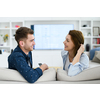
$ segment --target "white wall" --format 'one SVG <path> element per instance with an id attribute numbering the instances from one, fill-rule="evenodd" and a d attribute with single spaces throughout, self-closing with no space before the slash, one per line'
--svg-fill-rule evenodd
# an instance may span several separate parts
<path id="1" fill-rule="evenodd" d="M 45 63 L 50 67 L 51 66 L 55 67 L 53 66 L 58 67 L 62 67 L 63 64 L 61 56 L 61 50 L 34 50 L 32 51 L 33 61 L 33 67 L 38 67 L 39 66 L 38 63 Z M 0 54 L 0 67 L 2 67 L 7 68 L 8 66 L 8 57 L 10 53 L 6 53 L 4 54 Z"/>
<path id="2" fill-rule="evenodd" d="M 33 53 L 33 60 L 34 64 L 33 65 L 34 67 L 38 66 L 38 63 L 45 63 L 49 66 L 62 67 L 63 64 L 61 54 L 61 50 L 33 50 L 32 55 Z"/>

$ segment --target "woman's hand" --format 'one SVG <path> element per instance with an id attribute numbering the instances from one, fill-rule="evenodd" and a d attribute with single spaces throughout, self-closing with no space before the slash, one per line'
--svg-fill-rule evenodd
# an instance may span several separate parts
<path id="1" fill-rule="evenodd" d="M 83 44 L 81 44 L 79 50 L 78 48 L 78 53 L 82 54 L 83 53 L 85 49 Z"/>
<path id="2" fill-rule="evenodd" d="M 81 54 L 83 53 L 85 49 L 83 44 L 81 44 L 79 49 L 78 50 L 76 55 L 73 61 L 72 62 L 73 65 L 77 63 L 78 62 L 79 62 Z"/>

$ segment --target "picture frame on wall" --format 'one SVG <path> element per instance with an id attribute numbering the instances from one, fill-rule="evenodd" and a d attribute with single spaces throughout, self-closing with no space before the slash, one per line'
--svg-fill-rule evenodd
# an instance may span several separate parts
<path id="1" fill-rule="evenodd" d="M 98 36 L 99 34 L 99 27 L 93 27 L 93 36 Z"/>

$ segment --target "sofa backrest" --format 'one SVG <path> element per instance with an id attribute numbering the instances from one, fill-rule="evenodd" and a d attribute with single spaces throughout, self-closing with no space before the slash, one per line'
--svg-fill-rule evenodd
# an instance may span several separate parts
<path id="1" fill-rule="evenodd" d="M 84 53 L 90 58 L 90 53 L 85 51 Z"/>

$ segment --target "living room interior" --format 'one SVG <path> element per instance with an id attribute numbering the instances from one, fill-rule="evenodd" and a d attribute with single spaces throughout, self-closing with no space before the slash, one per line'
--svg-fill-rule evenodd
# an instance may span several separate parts
<path id="1" fill-rule="evenodd" d="M 8 65 L 7 60 L 8 55 L 12 52 L 11 51 L 17 46 L 16 40 L 15 42 L 14 35 L 15 33 L 19 26 L 20 27 L 24 26 L 30 28 L 31 28 L 32 25 L 49 25 L 48 27 L 50 27 L 50 25 L 69 25 L 73 25 L 73 29 L 82 31 L 84 36 L 85 41 L 84 44 L 85 48 L 85 52 L 89 52 L 92 49 L 96 47 L 100 47 L 100 17 L 66 17 L 63 18 L 59 17 L 43 17 L 39 18 L 33 17 L 14 17 L 2 18 L 1 16 L 0 21 L 0 55 L 0 67 L 5 67 L 6 69 Z M 61 50 L 63 50 L 63 42 L 65 38 L 68 33 L 66 32 L 63 36 L 63 40 L 60 41 L 60 42 L 62 46 L 61 48 L 55 47 L 57 48 L 50 47 L 46 48 L 44 47 L 36 48 L 33 52 L 32 54 L 34 55 L 33 59 L 34 61 L 33 68 L 40 66 L 37 64 L 40 63 L 46 63 L 51 67 L 62 67 L 62 65 Z M 45 37 L 43 44 L 44 46 L 46 42 L 45 42 L 48 37 Z M 5 41 L 4 36 L 7 35 L 9 35 L 8 36 Z M 49 40 L 50 42 L 49 38 L 47 42 L 49 43 L 46 45 L 53 45 L 48 42 Z M 38 43 L 41 41 L 37 40 L 38 41 L 39 41 L 36 46 L 39 45 L 39 46 L 42 45 Z M 54 37 L 55 38 L 56 38 L 55 34 Z M 55 44 L 54 47 L 56 44 L 55 42 Z M 59 38 L 60 36 L 57 38 Z M 43 36 L 42 37 L 43 39 Z"/>
<path id="2" fill-rule="evenodd" d="M 15 40 L 15 34 L 16 30 L 20 27 L 26 27 L 31 28 L 34 32 L 35 39 L 36 45 L 34 48 L 33 52 L 32 50 L 33 64 L 33 68 L 39 67 L 39 63 L 45 63 L 50 67 L 48 68 L 52 68 L 56 69 L 51 71 L 55 72 L 50 76 L 53 78 L 46 83 L 57 83 L 53 80 L 58 80 L 58 83 L 66 83 L 66 81 L 73 81 L 68 83 L 79 83 L 95 83 L 99 84 L 100 82 L 100 80 L 98 80 L 100 77 L 99 71 L 100 63 L 100 57 L 96 58 L 98 57 L 95 56 L 100 54 L 100 30 L 100 17 L 4 17 L 6 18 L 0 17 L 0 68 L 4 68 L 4 69 L 8 68 L 8 57 L 17 45 L 16 41 Z M 57 74 L 57 77 L 56 74 L 57 69 L 58 71 L 58 73 L 61 73 L 58 69 L 62 69 L 63 65 L 63 63 L 61 55 L 61 51 L 62 51 L 64 46 L 63 43 L 67 34 L 68 34 L 69 30 L 81 30 L 84 36 L 84 41 L 85 51 L 84 51 L 88 56 L 90 58 L 91 64 L 90 63 L 91 68 L 97 67 L 96 68 L 98 69 L 92 69 L 91 71 L 87 72 L 85 72 L 82 74 L 73 79 L 74 78 L 71 79 L 62 75 L 63 74 Z M 10 79 L 6 76 L 8 76 L 6 73 L 8 71 L 2 72 L 1 70 L 1 73 L 5 73 L 4 79 L 2 77 L 0 82 L 3 83 L 9 83 L 9 80 L 12 80 L 12 83 L 17 80 L 18 81 L 22 81 L 22 83 L 26 81 L 21 78 L 23 77 L 19 78 L 20 76 L 15 72 L 18 77 L 17 76 L 15 80 L 13 74 L 9 75 Z M 42 77 L 37 83 L 44 81 L 44 80 Z M 88 80 L 98 79 L 95 81 L 90 81 Z M 95 74 L 96 72 L 96 75 L 90 75 L 94 73 Z M 49 79 L 47 78 L 45 78 L 45 81 Z M 8 80 L 7 82 L 2 80 Z M 78 82 L 78 81 L 82 81 L 83 82 Z M 97 70 L 94 72 L 92 71 Z M 74 81 L 77 80 L 77 82 Z"/>
<path id="3" fill-rule="evenodd" d="M 98 33 L 98 34 L 94 34 L 94 30 L 98 31 L 98 30 L 100 26 L 99 0 L 91 0 L 93 1 L 87 0 L 82 1 L 78 0 L 25 0 L 16 0 L 18 1 L 10 0 L 11 1 L 3 0 L 2 2 L 1 0 L 0 11 L 0 93 L 1 99 L 6 100 L 11 99 L 9 100 L 18 99 L 23 100 L 34 99 L 38 100 L 42 99 L 45 100 L 49 99 L 66 100 L 68 99 L 73 100 L 81 100 L 79 99 L 88 100 L 86 99 L 92 100 L 96 99 L 99 100 L 100 98 L 99 94 L 100 86 L 100 68 L 99 70 L 100 65 L 99 60 L 97 55 L 99 51 L 100 44 L 96 42 L 100 39 L 99 32 L 95 32 Z M 47 63 L 51 68 L 51 72 L 50 70 L 46 73 L 44 73 L 44 76 L 37 82 L 33 84 L 30 84 L 25 81 L 18 73 L 18 72 L 10 70 L 7 69 L 8 65 L 7 58 L 17 44 L 14 40 L 14 34 L 17 28 L 23 26 L 32 27 L 30 26 L 36 24 L 70 24 L 74 26 L 74 29 L 80 30 L 84 33 L 85 43 L 85 52 L 88 56 L 90 59 L 90 54 L 89 54 L 91 49 L 95 50 L 92 51 L 94 55 L 96 50 L 96 54 L 94 58 L 94 62 L 90 61 L 91 69 L 86 70 L 84 71 L 76 77 L 72 78 L 66 77 L 66 73 L 64 71 L 62 75 L 62 68 L 63 64 L 61 56 L 61 50 L 63 49 L 55 50 L 38 50 L 34 49 L 32 53 L 33 55 L 33 66 L 34 68 L 39 66 L 38 63 Z M 7 44 L 3 42 L 7 40 Z M 7 39 L 4 38 L 3 40 L 4 34 L 6 38 Z M 91 57 L 93 60 L 93 55 Z M 78 81 L 73 81 L 73 80 L 77 80 Z M 96 47 L 97 49 L 93 49 Z M 87 49 L 86 47 L 87 44 Z"/>

